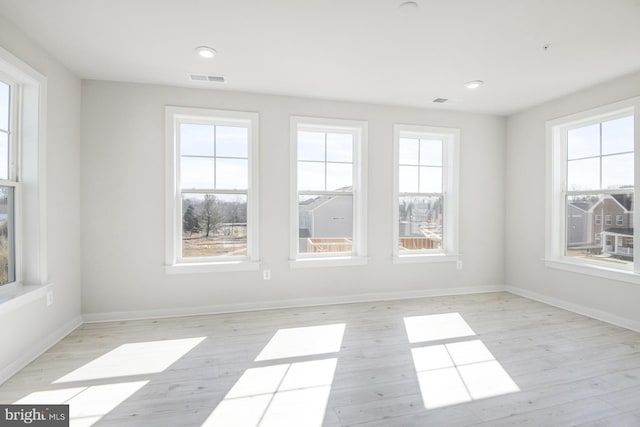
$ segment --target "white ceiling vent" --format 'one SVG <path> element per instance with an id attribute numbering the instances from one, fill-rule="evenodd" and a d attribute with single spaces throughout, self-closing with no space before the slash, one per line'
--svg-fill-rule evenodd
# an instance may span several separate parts
<path id="1" fill-rule="evenodd" d="M 434 103 L 445 103 L 449 101 L 447 98 L 436 98 L 431 101 Z"/>
<path id="2" fill-rule="evenodd" d="M 191 81 L 204 82 L 219 82 L 221 83 L 225 81 L 224 77 L 220 76 L 205 75 L 201 74 L 197 74 L 189 73 L 189 77 Z"/>

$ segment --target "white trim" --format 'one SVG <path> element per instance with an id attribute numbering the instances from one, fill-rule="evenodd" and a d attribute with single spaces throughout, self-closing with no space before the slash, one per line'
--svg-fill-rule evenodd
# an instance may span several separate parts
<path id="1" fill-rule="evenodd" d="M 640 284 L 640 274 L 634 272 L 630 269 L 626 270 L 607 267 L 604 262 L 599 264 L 575 261 L 570 257 L 563 257 L 559 259 L 545 260 L 545 266 L 551 268 L 557 269 L 593 276 L 630 283 Z"/>
<path id="2" fill-rule="evenodd" d="M 289 160 L 290 174 L 290 237 L 290 267 L 295 268 L 303 265 L 315 267 L 337 265 L 362 265 L 362 261 L 351 261 L 347 263 L 334 264 L 326 259 L 347 260 L 367 259 L 367 237 L 368 223 L 367 219 L 368 199 L 368 171 L 367 167 L 368 151 L 368 121 L 296 116 L 290 116 L 290 156 Z M 354 206 L 353 215 L 353 221 L 352 252 L 348 254 L 322 254 L 316 255 L 307 253 L 299 254 L 299 212 L 297 178 L 297 136 L 299 128 L 314 129 L 325 132 L 333 130 L 338 131 L 347 131 L 354 136 L 353 166 L 354 172 L 352 193 Z M 313 266 L 312 260 L 319 260 L 317 264 Z M 296 264 L 297 260 L 305 264 Z M 320 190 L 319 194 L 327 193 Z"/>
<path id="3" fill-rule="evenodd" d="M 289 265 L 291 269 L 306 268 L 330 267 L 351 266 L 360 266 L 368 264 L 368 257 L 362 257 L 353 256 L 343 257 L 337 256 L 328 256 L 311 258 L 307 257 L 294 260 L 289 260 Z"/>
<path id="4" fill-rule="evenodd" d="M 626 116 L 633 112 L 635 126 L 634 156 L 635 177 L 640 176 L 640 121 L 640 97 L 632 98 L 552 120 L 546 121 L 546 181 L 545 262 L 548 267 L 555 268 L 617 280 L 634 283 L 640 283 L 637 279 L 640 272 L 640 248 L 634 248 L 634 261 L 633 268 L 637 274 L 630 273 L 631 265 L 621 265 L 617 268 L 609 264 L 604 264 L 593 261 L 567 257 L 565 253 L 566 247 L 566 208 L 565 195 L 570 193 L 567 188 L 566 176 L 567 162 L 567 130 Z M 640 224 L 640 213 L 635 209 L 634 216 L 634 224 Z M 640 227 L 635 227 L 634 240 L 640 240 Z M 601 216 L 601 223 L 605 224 L 606 217 Z M 635 187 L 640 186 L 640 180 L 636 180 Z"/>
<path id="5" fill-rule="evenodd" d="M 21 206 L 17 206 L 16 219 L 17 235 L 16 244 L 16 277 L 20 282 L 30 286 L 38 286 L 46 284 L 48 280 L 46 195 L 46 172 L 47 86 L 47 78 L 6 50 L 0 47 L 0 69 L 19 86 L 20 103 L 17 121 L 18 127 L 15 131 L 20 139 L 19 167 L 22 190 L 17 197 Z"/>
<path id="6" fill-rule="evenodd" d="M 459 255 L 455 254 L 446 254 L 442 253 L 432 254 L 416 253 L 418 254 L 403 254 L 393 257 L 393 263 L 396 264 L 432 263 L 447 262 L 456 262 L 460 259 Z"/>
<path id="7" fill-rule="evenodd" d="M 0 369 L 0 384 L 2 384 L 48 350 L 83 324 L 82 316 L 77 316 L 70 320 L 54 331 L 48 334 L 44 339 L 37 341 L 30 346 L 28 352 L 12 362 L 7 366 Z"/>
<path id="8" fill-rule="evenodd" d="M 443 218 L 443 234 L 442 249 L 435 252 L 448 256 L 459 258 L 457 254 L 459 250 L 459 164 L 461 137 L 460 129 L 452 128 L 397 124 L 393 124 L 393 193 L 392 208 L 393 230 L 392 254 L 395 262 L 405 256 L 424 255 L 433 255 L 435 251 L 399 251 L 399 198 L 400 194 L 399 187 L 399 141 L 403 134 L 419 138 L 437 138 L 443 141 L 442 182 L 442 193 L 444 205 Z"/>
<path id="9" fill-rule="evenodd" d="M 633 331 L 640 332 L 640 321 L 635 320 L 623 317 L 604 311 L 584 306 L 553 297 L 541 294 L 536 292 L 513 286 L 505 286 L 504 290 L 509 293 L 540 302 L 575 313 L 617 326 L 628 329 Z"/>
<path id="10" fill-rule="evenodd" d="M 204 273 L 208 272 L 256 270 L 259 266 L 259 114 L 255 112 L 246 112 L 170 106 L 165 106 L 165 269 L 165 274 L 190 273 Z M 179 155 L 177 147 L 177 124 L 184 120 L 207 123 L 240 124 L 248 127 L 248 187 L 246 191 L 247 199 L 247 247 L 248 257 L 235 259 L 227 257 L 223 258 L 217 257 L 193 259 L 181 258 L 182 229 L 180 225 L 182 199 L 179 184 Z M 220 193 L 231 193 L 222 189 Z M 212 189 L 212 193 L 219 192 Z"/>
<path id="11" fill-rule="evenodd" d="M 445 287 L 436 289 L 363 294 L 329 297 L 292 299 L 276 301 L 272 301 L 193 307 L 151 310 L 97 313 L 87 313 L 82 316 L 85 323 L 163 318 L 199 315 L 220 314 L 277 309 L 309 307 L 341 304 L 399 300 L 432 297 L 498 292 L 504 291 L 504 285 L 487 285 L 485 286 L 476 286 L 452 288 Z"/>
<path id="12" fill-rule="evenodd" d="M 215 262 L 193 263 L 179 263 L 172 265 L 164 265 L 164 270 L 166 274 L 183 274 L 206 273 L 240 271 L 256 271 L 260 269 L 260 262 L 242 261 L 228 261 L 226 262 Z"/>
<path id="13" fill-rule="evenodd" d="M 8 313 L 32 302 L 40 298 L 44 298 L 47 292 L 52 289 L 52 284 L 42 285 L 35 285 L 25 286 L 18 283 L 11 283 L 3 286 L 0 290 L 0 315 Z"/>

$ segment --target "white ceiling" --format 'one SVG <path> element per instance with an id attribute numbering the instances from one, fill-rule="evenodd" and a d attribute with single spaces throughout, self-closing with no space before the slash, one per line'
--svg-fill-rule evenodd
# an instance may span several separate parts
<path id="1" fill-rule="evenodd" d="M 279 94 L 503 114 L 508 114 L 553 98 L 640 69 L 640 0 L 415 0 L 420 7 L 411 13 L 404 13 L 398 7 L 402 0 L 0 0 L 0 13 L 13 22 L 81 78 L 187 86 Z M 191 83 L 186 76 L 188 72 L 224 76 L 226 83 Z M 207 44 L 218 50 L 217 58 L 208 61 L 196 57 L 194 47 Z M 463 87 L 464 82 L 477 79 L 485 80 L 485 85 L 472 92 Z M 454 100 L 441 106 L 430 102 L 438 96 Z M 547 52 L 541 46 L 552 43 Z"/>

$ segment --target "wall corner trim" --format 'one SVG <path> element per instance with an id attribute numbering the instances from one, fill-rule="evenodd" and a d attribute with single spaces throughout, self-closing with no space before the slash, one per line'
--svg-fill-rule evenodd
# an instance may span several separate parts
<path id="1" fill-rule="evenodd" d="M 504 290 L 512 294 L 540 302 L 559 308 L 598 320 L 604 322 L 620 327 L 628 329 L 636 332 L 640 332 L 640 322 L 635 320 L 623 317 L 604 311 L 584 306 L 553 297 L 541 294 L 536 292 L 521 288 L 507 285 Z"/>
<path id="2" fill-rule="evenodd" d="M 80 326 L 82 325 L 82 316 L 76 316 L 54 331 L 36 345 L 31 347 L 30 351 L 0 370 L 0 385 L 2 384 L 52 347 Z"/>

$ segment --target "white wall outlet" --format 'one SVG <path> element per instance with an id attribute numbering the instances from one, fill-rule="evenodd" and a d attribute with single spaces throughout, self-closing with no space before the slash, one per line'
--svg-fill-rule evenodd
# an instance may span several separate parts
<path id="1" fill-rule="evenodd" d="M 46 300 L 47 306 L 51 306 L 53 304 L 54 300 L 53 297 L 54 299 L 53 291 L 49 290 L 46 294 Z"/>
<path id="2" fill-rule="evenodd" d="M 270 280 L 271 278 L 271 271 L 269 270 L 263 270 L 263 279 L 266 280 Z"/>
<path id="3" fill-rule="evenodd" d="M 456 267 L 457 270 L 462 270 L 463 266 L 462 268 L 462 260 L 457 260 Z"/>

